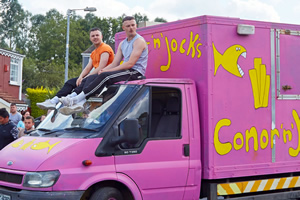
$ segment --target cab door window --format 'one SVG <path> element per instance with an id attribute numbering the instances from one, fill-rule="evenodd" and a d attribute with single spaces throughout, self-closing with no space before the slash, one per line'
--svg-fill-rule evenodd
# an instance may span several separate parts
<path id="1" fill-rule="evenodd" d="M 151 131 L 149 137 L 152 138 L 179 138 L 181 134 L 180 132 L 181 126 L 181 96 L 180 90 L 174 88 L 152 87 L 152 104 L 151 115 Z"/>
<path id="2" fill-rule="evenodd" d="M 133 146 L 131 145 L 124 144 L 120 145 L 124 148 L 126 148 L 139 147 L 142 142 L 148 135 L 149 119 L 149 88 L 146 88 L 141 94 L 138 98 L 135 99 L 120 117 L 118 121 L 120 122 L 124 120 L 125 119 L 137 119 L 139 124 L 140 140 L 138 143 Z M 120 127 L 120 134 L 122 134 L 122 130 Z"/>
<path id="3" fill-rule="evenodd" d="M 176 88 L 162 87 L 145 87 L 138 97 L 134 100 L 120 117 L 118 121 L 119 125 L 124 119 L 137 119 L 139 124 L 140 139 L 138 143 L 134 145 L 131 145 L 123 143 L 120 145 L 123 149 L 140 147 L 145 139 L 172 139 L 181 138 L 181 94 L 180 90 Z M 123 127 L 119 127 L 119 135 L 123 135 L 122 128 Z"/>

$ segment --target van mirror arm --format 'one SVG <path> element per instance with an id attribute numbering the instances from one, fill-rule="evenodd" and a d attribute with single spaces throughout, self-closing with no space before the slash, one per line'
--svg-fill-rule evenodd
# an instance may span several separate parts
<path id="1" fill-rule="evenodd" d="M 95 153 L 96 156 L 112 156 L 114 153 L 116 145 L 123 143 L 126 143 L 134 145 L 140 141 L 140 135 L 139 128 L 140 126 L 137 119 L 125 119 L 120 123 L 119 127 L 119 131 L 122 130 L 123 134 L 120 136 L 116 136 L 109 138 L 104 138 L 100 145 L 97 149 Z"/>
<path id="2" fill-rule="evenodd" d="M 137 143 L 140 139 L 139 125 L 137 119 L 126 119 L 120 123 L 119 130 L 121 130 L 122 128 L 123 135 L 114 137 L 110 140 L 111 145 L 116 146 L 114 145 L 120 144 L 125 142 L 133 145 Z"/>

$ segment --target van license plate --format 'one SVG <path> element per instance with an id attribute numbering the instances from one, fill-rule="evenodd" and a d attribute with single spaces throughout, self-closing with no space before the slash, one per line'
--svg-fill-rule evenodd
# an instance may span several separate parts
<path id="1" fill-rule="evenodd" d="M 0 194 L 0 200 L 11 200 L 11 197 L 8 195 Z"/>

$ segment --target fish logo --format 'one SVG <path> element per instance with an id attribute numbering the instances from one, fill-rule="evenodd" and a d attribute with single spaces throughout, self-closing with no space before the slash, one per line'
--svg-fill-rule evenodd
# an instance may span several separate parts
<path id="1" fill-rule="evenodd" d="M 39 150 L 48 148 L 48 152 L 46 153 L 49 153 L 52 149 L 52 148 L 61 142 L 62 141 L 59 141 L 51 145 L 49 144 L 50 140 L 49 140 L 45 142 L 40 142 L 35 144 L 32 146 L 31 147 L 32 150 Z"/>
<path id="2" fill-rule="evenodd" d="M 24 142 L 23 138 L 22 140 L 19 141 L 12 144 L 11 146 L 15 148 L 17 148 L 23 144 Z"/>
<path id="3" fill-rule="evenodd" d="M 24 150 L 33 144 L 36 139 L 33 140 L 23 145 L 20 149 Z"/>
<path id="4" fill-rule="evenodd" d="M 226 50 L 223 55 L 220 53 L 219 53 L 214 44 L 215 43 L 212 43 L 213 47 L 213 51 L 214 57 L 215 67 L 214 76 L 215 76 L 218 69 L 221 64 L 225 70 L 234 75 L 238 77 L 243 77 L 244 73 L 243 71 L 237 62 L 238 62 L 239 57 L 242 56 L 245 58 L 246 58 L 246 50 L 243 46 L 239 45 L 233 45 L 226 49 Z"/>

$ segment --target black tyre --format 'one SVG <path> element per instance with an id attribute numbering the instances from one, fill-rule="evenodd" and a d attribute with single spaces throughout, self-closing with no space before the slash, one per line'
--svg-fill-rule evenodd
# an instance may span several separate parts
<path id="1" fill-rule="evenodd" d="M 118 189 L 111 187 L 105 187 L 97 190 L 93 194 L 90 199 L 91 200 L 123 200 L 123 198 L 121 193 Z"/>

